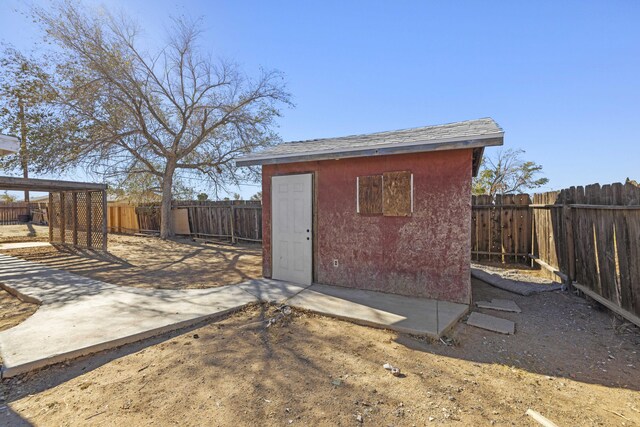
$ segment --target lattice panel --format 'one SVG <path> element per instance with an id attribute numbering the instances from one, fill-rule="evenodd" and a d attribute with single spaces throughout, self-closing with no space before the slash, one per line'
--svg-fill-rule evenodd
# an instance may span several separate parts
<path id="1" fill-rule="evenodd" d="M 84 191 L 76 192 L 60 192 L 51 194 L 50 233 L 50 239 L 52 243 L 65 244 L 96 249 L 106 249 L 106 227 L 104 215 L 105 210 L 103 192 L 99 191 L 88 192 Z"/>
<path id="2" fill-rule="evenodd" d="M 92 212 L 91 217 L 92 221 L 91 226 L 91 246 L 95 248 L 101 248 L 105 242 L 106 235 L 103 231 L 103 223 L 104 219 L 103 215 L 107 206 L 103 206 L 102 192 L 91 192 L 90 195 L 90 208 Z M 106 230 L 106 224 L 104 224 L 104 230 Z"/>
<path id="3" fill-rule="evenodd" d="M 60 193 L 52 193 L 50 200 L 51 201 L 49 209 L 50 237 L 51 242 L 56 243 L 62 242 L 61 233 L 60 220 L 61 222 L 61 202 Z"/>

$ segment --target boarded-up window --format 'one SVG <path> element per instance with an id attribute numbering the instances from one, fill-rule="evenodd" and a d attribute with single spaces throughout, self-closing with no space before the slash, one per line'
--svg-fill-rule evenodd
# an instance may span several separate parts
<path id="1" fill-rule="evenodd" d="M 383 216 L 410 216 L 412 211 L 412 176 L 410 172 L 405 171 L 399 172 L 387 172 L 383 174 Z"/>
<path id="2" fill-rule="evenodd" d="M 382 175 L 375 175 L 373 176 L 363 176 L 358 178 L 358 213 L 365 215 L 380 215 L 383 211 L 382 188 Z"/>

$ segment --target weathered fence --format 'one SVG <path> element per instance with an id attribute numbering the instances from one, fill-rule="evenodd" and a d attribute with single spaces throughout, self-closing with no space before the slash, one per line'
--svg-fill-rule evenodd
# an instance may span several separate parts
<path id="1" fill-rule="evenodd" d="M 0 224 L 5 225 L 13 224 L 17 224 L 21 222 L 25 222 L 25 216 L 30 216 L 32 204 L 25 202 L 5 202 L 0 204 Z"/>
<path id="2" fill-rule="evenodd" d="M 504 195 L 493 200 L 488 196 L 474 196 L 472 211 L 472 257 L 476 260 L 486 260 L 527 263 L 533 260 L 553 276 L 571 284 L 583 292 L 634 323 L 640 325 L 640 186 L 616 183 L 602 186 L 596 184 L 533 195 L 533 204 L 528 195 Z"/>
<path id="3" fill-rule="evenodd" d="M 531 202 L 529 194 L 520 194 L 516 195 L 497 195 L 494 200 L 491 196 L 472 196 L 472 259 L 477 260 L 488 260 L 506 262 L 527 262 L 531 247 L 532 235 L 531 210 L 529 206 Z"/>
<path id="4" fill-rule="evenodd" d="M 178 228 L 189 231 L 181 233 L 204 239 L 227 239 L 233 241 L 262 241 L 262 207 L 261 202 L 243 201 L 173 201 L 172 206 L 174 230 Z M 158 233 L 160 228 L 160 207 L 156 204 L 148 204 L 136 206 L 119 203 L 109 204 L 108 226 L 111 232 L 134 234 L 141 233 Z M 186 209 L 188 223 L 184 223 L 183 216 L 174 215 Z"/>
<path id="5" fill-rule="evenodd" d="M 640 187 L 630 184 L 615 183 L 610 185 L 595 184 L 584 187 L 573 187 L 557 192 L 546 193 L 534 196 L 533 208 L 536 219 L 536 245 L 534 249 L 534 258 L 553 269 L 565 280 L 602 304 L 640 326 Z"/>

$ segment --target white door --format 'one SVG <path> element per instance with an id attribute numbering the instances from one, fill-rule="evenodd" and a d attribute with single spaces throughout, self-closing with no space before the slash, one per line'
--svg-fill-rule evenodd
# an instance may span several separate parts
<path id="1" fill-rule="evenodd" d="M 309 285 L 312 279 L 312 174 L 300 174 L 296 175 L 278 176 L 272 177 L 272 247 L 273 279 L 283 280 L 295 283 Z"/>

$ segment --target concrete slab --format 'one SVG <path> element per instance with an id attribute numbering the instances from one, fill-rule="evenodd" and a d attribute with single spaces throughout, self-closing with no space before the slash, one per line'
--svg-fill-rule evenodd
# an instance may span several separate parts
<path id="1" fill-rule="evenodd" d="M 512 312 L 521 313 L 521 309 L 516 303 L 515 301 L 506 299 L 493 299 L 490 301 L 480 301 L 476 302 L 476 307 L 482 308 L 500 311 Z"/>
<path id="2" fill-rule="evenodd" d="M 495 332 L 506 334 L 515 334 L 515 323 L 509 320 L 496 317 L 476 312 L 472 312 L 466 323 L 469 325 Z"/>
<path id="3" fill-rule="evenodd" d="M 270 302 L 282 302 L 294 296 L 309 287 L 310 285 L 306 286 L 282 281 L 264 278 L 247 281 L 239 285 L 240 288 L 253 295 L 261 301 Z"/>
<path id="4" fill-rule="evenodd" d="M 42 247 L 51 246 L 51 244 L 47 242 L 16 242 L 12 243 L 0 243 L 0 250 L 4 250 L 17 249 L 27 248 Z"/>
<path id="5" fill-rule="evenodd" d="M 332 286 L 314 284 L 287 301 L 291 306 L 373 327 L 388 329 L 411 334 L 438 337 L 459 320 L 468 310 L 467 305 L 429 299 L 415 298 L 392 294 Z"/>
<path id="6" fill-rule="evenodd" d="M 198 323 L 204 320 L 221 316 L 258 301 L 256 297 L 236 286 L 191 290 L 166 290 L 120 287 L 0 254 L 0 284 L 4 288 L 42 304 L 35 314 L 20 324 L 0 333 L 0 352 L 3 360 L 2 377 L 9 377 L 34 369 L 139 340 Z"/>
<path id="7" fill-rule="evenodd" d="M 221 316 L 250 304 L 260 302 L 286 302 L 292 306 L 374 327 L 389 329 L 412 334 L 439 337 L 468 311 L 467 305 L 360 290 L 315 284 L 308 287 L 269 279 L 251 280 L 241 284 L 208 289 L 178 290 L 143 289 L 118 286 L 6 255 L 0 253 L 0 286 L 26 300 L 41 305 L 34 315 L 15 327 L 0 332 L 0 354 L 3 359 L 2 375 L 8 377 L 66 360 L 126 344 Z"/>

